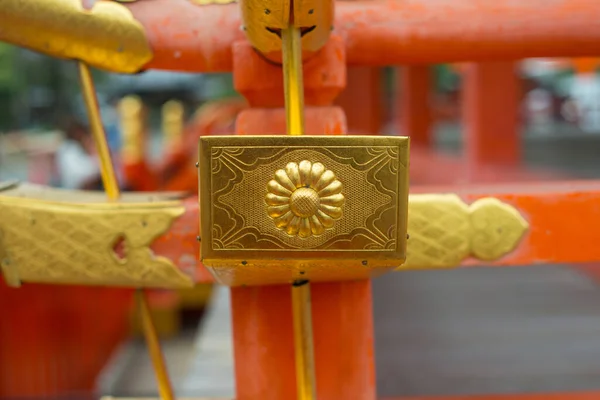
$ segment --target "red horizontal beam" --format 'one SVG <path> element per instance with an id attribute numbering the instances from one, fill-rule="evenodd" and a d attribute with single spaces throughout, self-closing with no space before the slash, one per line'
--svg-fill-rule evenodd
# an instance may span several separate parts
<path id="1" fill-rule="evenodd" d="M 568 181 L 556 182 L 455 186 L 411 186 L 411 193 L 455 193 L 469 203 L 483 197 L 494 197 L 517 208 L 530 224 L 530 229 L 514 252 L 491 264 L 499 266 L 518 265 L 595 262 L 600 261 L 600 187 L 600 181 Z M 199 244 L 197 240 L 199 221 L 198 199 L 194 197 L 185 200 L 186 214 L 178 219 L 169 232 L 158 239 L 154 244 L 153 249 L 158 254 L 170 258 L 181 268 L 192 273 L 198 282 L 210 282 L 213 278 L 199 262 Z M 469 260 L 464 265 L 479 265 L 479 261 Z"/>
<path id="2" fill-rule="evenodd" d="M 518 183 L 548 181 L 569 180 L 573 177 L 557 169 L 553 170 L 546 167 L 542 169 L 533 169 L 529 167 L 521 166 L 489 164 L 480 164 L 474 167 L 464 158 L 453 154 L 445 154 L 437 150 L 418 146 L 411 146 L 410 155 L 410 179 L 411 185 L 449 185 L 453 184 L 519 182 Z"/>
<path id="3" fill-rule="evenodd" d="M 469 203 L 481 198 L 491 196 L 514 206 L 529 223 L 529 231 L 515 250 L 500 260 L 487 264 L 501 266 L 518 265 L 595 262 L 600 261 L 600 224 L 600 181 L 567 181 L 563 182 L 531 182 L 515 184 L 478 185 L 456 186 L 411 186 L 411 193 L 455 193 Z M 464 265 L 480 265 L 481 261 L 469 260 Z"/>
<path id="4" fill-rule="evenodd" d="M 549 2 L 545 0 L 513 1 L 459 0 L 413 0 L 407 1 L 364 0 L 336 2 L 335 33 L 345 40 L 348 65 L 385 65 L 517 59 L 529 57 L 571 57 L 594 56 L 600 54 L 600 24 L 596 23 L 600 11 L 600 2 L 585 0 L 566 0 Z M 155 55 L 147 68 L 201 72 L 218 72 L 231 71 L 233 67 L 231 45 L 244 37 L 241 27 L 239 4 L 198 6 L 187 0 L 153 0 L 128 4 L 134 15 L 144 26 Z"/>

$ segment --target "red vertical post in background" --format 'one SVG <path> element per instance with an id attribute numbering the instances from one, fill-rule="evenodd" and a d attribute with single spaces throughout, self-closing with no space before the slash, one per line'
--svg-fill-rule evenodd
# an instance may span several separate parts
<path id="1" fill-rule="evenodd" d="M 462 111 L 464 154 L 471 177 L 480 165 L 487 164 L 514 166 L 520 162 L 521 156 L 521 146 L 518 125 L 518 116 L 520 96 L 519 85 L 515 62 L 488 62 L 490 63 L 469 64 L 465 65 L 463 71 L 463 94 Z"/>
<path id="2" fill-rule="evenodd" d="M 346 86 L 334 103 L 339 106 L 345 111 L 348 127 L 348 134 L 379 134 L 382 127 L 383 113 L 382 73 L 381 68 L 375 67 L 352 67 L 347 70 L 347 81 Z"/>
<path id="3" fill-rule="evenodd" d="M 431 72 L 429 66 L 405 66 L 398 69 L 398 76 L 396 90 L 397 107 L 398 111 L 396 117 L 399 121 L 400 133 L 411 137 L 411 146 L 419 146 L 430 147 L 433 145 L 432 130 L 431 95 L 432 85 Z"/>

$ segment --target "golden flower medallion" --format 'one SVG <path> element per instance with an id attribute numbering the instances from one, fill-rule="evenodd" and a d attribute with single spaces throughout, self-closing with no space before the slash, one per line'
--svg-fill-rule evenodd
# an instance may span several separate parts
<path id="1" fill-rule="evenodd" d="M 320 235 L 327 229 L 332 228 L 336 220 L 340 219 L 342 215 L 342 208 L 346 200 L 342 192 L 343 186 L 331 170 L 327 170 L 323 164 L 304 160 L 299 163 L 289 162 L 285 168 L 277 171 L 267 186 L 266 202 L 268 215 L 273 219 L 277 228 L 283 230 L 289 235 L 307 238 L 313 235 Z"/>

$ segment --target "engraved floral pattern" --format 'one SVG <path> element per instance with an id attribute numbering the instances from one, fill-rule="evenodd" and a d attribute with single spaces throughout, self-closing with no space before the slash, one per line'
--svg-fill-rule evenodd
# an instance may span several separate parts
<path id="1" fill-rule="evenodd" d="M 265 200 L 267 204 L 267 213 L 274 221 L 277 228 L 285 231 L 288 235 L 303 238 L 321 234 L 327 229 L 332 228 L 336 220 L 342 217 L 342 208 L 345 202 L 345 197 L 342 193 L 343 186 L 331 170 L 327 170 L 323 164 L 305 160 L 299 163 L 289 162 L 285 168 L 277 171 L 267 186 L 267 194 Z"/>

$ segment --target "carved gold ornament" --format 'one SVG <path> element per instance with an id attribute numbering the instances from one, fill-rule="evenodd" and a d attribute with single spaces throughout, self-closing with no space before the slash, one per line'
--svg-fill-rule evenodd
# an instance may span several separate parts
<path id="1" fill-rule="evenodd" d="M 323 281 L 366 278 L 392 270 L 405 261 L 408 184 L 408 139 L 401 137 L 347 136 L 208 136 L 200 138 L 200 189 L 202 246 L 201 259 L 219 282 L 230 286 L 284 283 L 299 279 Z"/>
<path id="2" fill-rule="evenodd" d="M 154 254 L 149 247 L 153 241 L 167 231 L 174 221 L 184 213 L 185 209 L 180 202 L 149 194 L 125 194 L 119 202 L 107 203 L 103 193 L 50 189 L 28 185 L 0 188 L 0 267 L 7 283 L 12 286 L 18 286 L 23 282 L 141 287 L 176 288 L 193 286 L 191 275 L 183 272 L 169 259 Z M 116 244 L 122 244 L 121 253 L 115 250 Z"/>
<path id="3" fill-rule="evenodd" d="M 470 257 L 485 261 L 492 261 L 498 259 L 514 250 L 530 226 L 515 208 L 494 198 L 482 198 L 469 205 L 455 194 L 419 194 L 410 196 L 409 206 L 408 232 L 410 236 L 407 247 L 407 260 L 399 270 L 454 267 L 460 265 L 462 261 Z"/>
<path id="4" fill-rule="evenodd" d="M 314 163 L 304 160 L 298 164 L 294 162 L 288 163 L 286 167 L 277 171 L 267 186 L 266 202 L 268 206 L 267 211 L 270 217 L 274 219 L 275 226 L 291 236 L 297 235 L 302 238 L 307 238 L 313 235 L 321 235 L 327 228 L 332 228 L 336 220 L 340 219 L 342 215 L 342 208 L 346 200 L 342 192 L 343 186 L 332 171 L 326 169 L 324 165 L 318 162 Z"/>
<path id="5" fill-rule="evenodd" d="M 113 72 L 126 73 L 137 73 L 152 59 L 153 55 L 143 27 L 124 5 L 111 1 L 96 1 L 91 10 L 84 10 L 81 0 L 1 0 L 0 5 L 0 41 L 4 41 L 55 57 L 82 61 L 92 66 Z"/>

